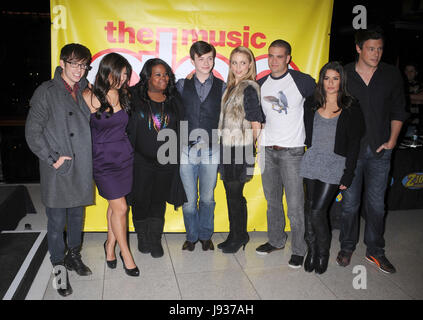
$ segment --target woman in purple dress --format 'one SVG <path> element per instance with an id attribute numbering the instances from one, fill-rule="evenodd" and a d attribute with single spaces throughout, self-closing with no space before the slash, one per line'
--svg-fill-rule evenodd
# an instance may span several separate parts
<path id="1" fill-rule="evenodd" d="M 108 230 L 108 237 L 104 244 L 104 249 L 108 268 L 115 268 L 117 261 L 114 250 L 117 241 L 120 248 L 120 254 L 125 272 L 131 276 L 139 276 L 139 272 L 128 246 L 127 235 L 127 216 L 128 208 L 125 197 L 131 190 L 132 182 L 133 158 L 133 149 L 125 132 L 128 121 L 128 114 L 130 110 L 130 102 L 128 85 L 132 69 L 128 61 L 122 56 L 116 53 L 110 53 L 103 58 L 100 64 L 93 87 L 85 89 L 83 97 L 91 112 L 91 124 L 93 156 L 93 175 L 100 195 L 109 201 L 107 212 Z"/>

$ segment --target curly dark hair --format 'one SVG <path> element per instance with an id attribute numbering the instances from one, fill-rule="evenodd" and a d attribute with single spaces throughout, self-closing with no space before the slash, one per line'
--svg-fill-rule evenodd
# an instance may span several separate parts
<path id="1" fill-rule="evenodd" d="M 136 84 L 134 88 L 142 102 L 142 107 L 147 107 L 150 100 L 151 100 L 148 95 L 148 91 L 149 81 L 151 77 L 153 67 L 159 65 L 163 65 L 169 77 L 169 81 L 167 86 L 164 92 L 164 94 L 169 102 L 174 102 L 172 101 L 177 93 L 175 82 L 175 76 L 170 66 L 163 60 L 159 58 L 154 58 L 146 61 L 139 75 L 140 81 Z M 170 104 L 173 105 L 173 103 Z"/>

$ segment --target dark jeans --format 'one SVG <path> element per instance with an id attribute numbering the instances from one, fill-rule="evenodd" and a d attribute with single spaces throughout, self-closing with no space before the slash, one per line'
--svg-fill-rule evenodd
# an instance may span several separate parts
<path id="1" fill-rule="evenodd" d="M 383 236 L 384 232 L 385 205 L 384 201 L 390 167 L 390 161 L 392 150 L 384 150 L 382 157 L 376 157 L 371 151 L 368 146 L 363 156 L 358 160 L 354 178 L 351 186 L 343 192 L 342 209 L 340 236 L 341 250 L 352 252 L 354 251 L 358 242 L 359 234 L 359 210 L 361 202 L 362 188 L 364 182 L 365 186 L 364 193 L 365 225 L 364 242 L 367 246 L 367 250 L 366 254 L 377 256 L 384 255 L 385 240 Z"/>
<path id="2" fill-rule="evenodd" d="M 50 259 L 53 265 L 54 264 L 64 261 L 66 247 L 64 239 L 64 231 L 66 225 L 67 235 L 67 248 L 75 248 L 81 245 L 82 239 L 82 234 L 84 215 L 84 207 L 64 208 L 50 208 L 46 207 L 46 213 L 48 218 L 47 231 L 48 248 L 51 256 Z"/>
<path id="3" fill-rule="evenodd" d="M 305 195 L 306 200 L 304 209 L 305 217 L 305 240 L 310 250 L 311 249 L 316 248 L 320 255 L 328 255 L 331 241 L 331 232 L 329 227 L 328 214 L 328 210 L 339 189 L 338 185 L 326 183 L 319 180 L 313 180 L 304 178 L 305 186 L 306 186 Z"/>

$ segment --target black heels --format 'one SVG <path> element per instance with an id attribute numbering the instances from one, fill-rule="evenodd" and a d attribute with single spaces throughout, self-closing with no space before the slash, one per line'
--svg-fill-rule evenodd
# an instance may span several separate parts
<path id="1" fill-rule="evenodd" d="M 117 265 L 117 259 L 111 260 L 112 261 L 107 260 L 107 252 L 106 248 L 107 240 L 104 242 L 104 246 L 105 258 L 107 266 L 111 269 L 115 269 Z"/>
<path id="2" fill-rule="evenodd" d="M 325 254 L 323 255 L 319 255 L 316 261 L 315 268 L 315 273 L 318 274 L 323 274 L 327 270 L 329 258 L 329 254 Z"/>
<path id="3" fill-rule="evenodd" d="M 304 270 L 307 272 L 311 272 L 315 270 L 315 266 L 317 263 L 318 258 L 317 253 L 318 252 L 314 249 L 310 249 L 309 247 L 306 257 L 306 258 L 304 262 Z"/>
<path id="4" fill-rule="evenodd" d="M 223 249 L 228 243 L 232 242 L 233 235 L 230 233 L 225 241 L 222 242 L 217 245 L 218 249 Z"/>
<path id="5" fill-rule="evenodd" d="M 222 252 L 225 253 L 236 253 L 242 246 L 244 251 L 245 249 L 246 244 L 249 242 L 249 235 L 242 240 L 234 240 L 227 242 L 225 246 L 222 247 Z"/>
<path id="6" fill-rule="evenodd" d="M 128 269 L 126 268 L 124 260 L 120 251 L 120 257 L 122 261 L 124 269 L 126 274 L 133 277 L 138 277 L 140 273 L 138 267 L 132 268 L 133 269 Z"/>

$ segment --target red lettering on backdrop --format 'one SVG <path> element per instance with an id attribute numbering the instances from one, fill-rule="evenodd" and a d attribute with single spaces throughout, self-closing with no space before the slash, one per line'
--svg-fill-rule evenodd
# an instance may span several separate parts
<path id="1" fill-rule="evenodd" d="M 115 43 L 116 41 L 117 40 L 113 37 L 114 31 L 118 28 L 114 27 L 114 26 L 113 22 L 107 22 L 106 27 L 104 28 L 107 32 L 107 41 L 111 43 Z"/>
<path id="2" fill-rule="evenodd" d="M 128 33 L 129 35 L 129 43 L 135 43 L 135 32 L 134 28 L 129 27 L 125 27 L 125 22 L 123 21 L 119 21 L 119 31 L 118 29 L 119 35 L 119 42 L 123 43 L 125 40 L 125 33 Z"/>
<path id="3" fill-rule="evenodd" d="M 224 47 L 225 45 L 225 38 L 226 32 L 224 31 L 219 31 L 219 41 L 216 40 L 216 32 L 215 30 L 211 30 L 210 33 L 210 40 L 209 38 L 210 43 L 214 46 L 219 46 Z"/>
<path id="4" fill-rule="evenodd" d="M 182 29 L 182 34 L 181 45 L 188 45 L 189 41 L 188 38 L 191 37 L 191 43 L 201 40 L 208 42 L 215 46 L 223 47 L 226 45 L 233 48 L 237 47 L 241 45 L 248 47 L 252 46 L 257 49 L 260 49 L 266 46 L 266 38 L 265 34 L 258 32 L 250 35 L 250 26 L 243 26 L 243 33 L 236 31 L 224 31 L 210 30 Z M 137 31 L 133 28 L 125 25 L 125 21 L 118 21 L 118 27 L 116 27 L 113 21 L 108 21 L 105 26 L 107 41 L 110 43 L 124 43 L 127 35 L 129 43 L 135 43 L 135 39 L 141 44 L 151 44 L 154 40 L 158 41 L 157 34 L 155 39 L 155 35 L 153 30 L 149 28 L 141 28 Z M 117 40 L 115 33 L 117 29 Z M 261 38 L 264 41 L 260 41 Z"/>
<path id="5" fill-rule="evenodd" d="M 138 30 L 137 35 L 137 40 L 142 44 L 149 44 L 153 42 L 154 32 L 149 28 L 142 28 Z"/>
<path id="6" fill-rule="evenodd" d="M 258 49 L 263 48 L 266 44 L 266 42 L 262 42 L 259 44 L 257 43 L 256 38 L 266 39 L 266 36 L 262 33 L 254 33 L 251 38 L 251 44 L 254 48 Z"/>
<path id="7" fill-rule="evenodd" d="M 249 32 L 244 32 L 243 35 L 243 46 L 248 47 L 249 47 Z M 249 31 L 249 26 L 244 26 L 244 31 Z"/>
<path id="8" fill-rule="evenodd" d="M 236 31 L 232 31 L 228 32 L 228 39 L 234 42 L 227 42 L 227 45 L 230 47 L 235 48 L 241 45 L 242 43 L 241 39 L 240 39 L 234 36 L 236 36 L 241 37 L 241 33 Z"/>

